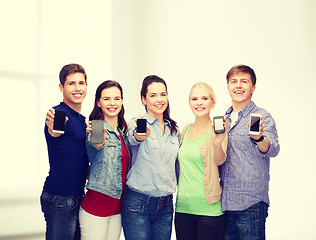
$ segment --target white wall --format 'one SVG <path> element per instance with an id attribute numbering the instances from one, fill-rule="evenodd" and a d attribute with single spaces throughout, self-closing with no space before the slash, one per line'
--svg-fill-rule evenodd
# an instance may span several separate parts
<path id="1" fill-rule="evenodd" d="M 267 109 L 276 120 L 281 147 L 279 156 L 271 160 L 271 175 L 270 190 L 271 204 L 267 225 L 267 239 L 315 239 L 316 231 L 313 227 L 315 208 L 313 202 L 315 195 L 311 186 L 316 180 L 314 172 L 316 168 L 315 159 L 312 153 L 315 131 L 308 123 L 313 124 L 313 104 L 316 100 L 313 92 L 316 86 L 314 79 L 316 48 L 315 14 L 316 4 L 313 0 L 268 1 L 246 0 L 239 1 L 177 0 L 97 0 L 91 2 L 74 0 L 40 1 L 3 0 L 0 4 L 0 9 L 5 9 L 0 17 L 0 28 L 3 32 L 0 42 L 0 81 L 3 91 L 1 95 L 0 125 L 4 128 L 0 154 L 0 203 L 8 204 L 7 199 L 27 197 L 37 198 L 48 170 L 46 147 L 43 132 L 44 120 L 47 109 L 62 100 L 58 88 L 58 72 L 63 65 L 72 62 L 79 62 L 86 68 L 88 76 L 88 93 L 82 110 L 87 117 L 91 110 L 95 89 L 103 80 L 112 79 L 119 81 L 124 89 L 126 119 L 144 112 L 139 95 L 140 86 L 144 77 L 154 73 L 165 79 L 168 85 L 172 116 L 181 127 L 193 119 L 187 103 L 188 92 L 194 83 L 204 80 L 213 87 L 217 96 L 217 104 L 212 115 L 223 114 L 230 104 L 225 77 L 227 72 L 232 66 L 240 63 L 249 65 L 255 70 L 258 80 L 254 101 L 260 106 Z M 0 225 L 9 224 L 2 216 L 0 204 Z M 1 227 L 0 236 L 5 234 L 5 229 Z"/>
<path id="2" fill-rule="evenodd" d="M 258 80 L 257 87 L 253 100 L 260 106 L 267 109 L 276 120 L 281 147 L 279 156 L 271 160 L 271 178 L 270 187 L 271 204 L 267 226 L 267 239 L 316 239 L 316 231 L 313 227 L 313 216 L 315 212 L 315 194 L 312 186 L 316 179 L 314 172 L 316 169 L 315 158 L 312 153 L 315 130 L 307 125 L 310 121 L 313 126 L 313 104 L 316 100 L 314 92 L 316 86 L 314 74 L 316 55 L 316 19 L 315 15 L 316 5 L 315 1 L 252 1 L 195 1 L 137 1 L 134 5 L 129 1 L 113 1 L 113 22 L 115 27 L 114 36 L 115 41 L 114 46 L 113 73 L 121 81 L 128 80 L 137 83 L 137 92 L 128 97 L 133 100 L 126 103 L 128 112 L 136 106 L 142 110 L 140 103 L 139 90 L 142 79 L 149 74 L 156 74 L 167 80 L 171 104 L 172 115 L 181 127 L 193 118 L 187 103 L 189 89 L 196 82 L 205 81 L 213 87 L 217 96 L 217 105 L 212 115 L 223 114 L 230 104 L 230 100 L 226 87 L 226 73 L 233 66 L 240 63 L 250 65 L 255 70 Z"/>
<path id="3" fill-rule="evenodd" d="M 93 105 L 94 92 L 99 83 L 112 77 L 112 20 L 111 1 L 96 0 L 92 1 L 78 0 L 56 0 L 52 1 L 32 0 L 27 1 L 17 0 L 2 0 L 0 4 L 1 13 L 0 18 L 1 37 L 0 42 L 0 80 L 2 92 L 0 96 L 0 124 L 2 128 L 2 133 L 0 157 L 1 164 L 0 171 L 0 237 L 9 235 L 32 234 L 44 230 L 43 215 L 40 210 L 39 198 L 48 170 L 48 162 L 46 146 L 43 132 L 46 112 L 51 107 L 58 104 L 63 99 L 58 87 L 58 74 L 63 65 L 74 62 L 82 64 L 87 72 L 89 89 L 83 108 L 84 115 L 88 115 Z"/>

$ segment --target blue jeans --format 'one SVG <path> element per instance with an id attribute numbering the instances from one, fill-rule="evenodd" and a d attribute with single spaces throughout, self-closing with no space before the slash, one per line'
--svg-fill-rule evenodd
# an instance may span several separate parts
<path id="1" fill-rule="evenodd" d="M 43 191 L 40 198 L 41 202 L 42 211 L 44 215 L 46 223 L 46 239 L 49 240 L 76 240 L 80 239 L 80 231 L 78 218 L 80 203 L 81 205 L 82 196 L 71 196 L 65 197 L 63 196 L 53 195 Z"/>
<path id="2" fill-rule="evenodd" d="M 125 237 L 126 240 L 168 240 L 171 238 L 173 215 L 173 196 L 171 195 L 164 197 L 154 197 L 150 196 L 127 189 L 123 196 L 122 211 L 122 224 Z"/>
<path id="3" fill-rule="evenodd" d="M 265 225 L 266 219 L 268 215 L 268 205 L 264 202 L 260 202 L 243 211 L 227 211 L 226 214 L 227 223 L 225 236 L 225 240 L 265 240 Z"/>

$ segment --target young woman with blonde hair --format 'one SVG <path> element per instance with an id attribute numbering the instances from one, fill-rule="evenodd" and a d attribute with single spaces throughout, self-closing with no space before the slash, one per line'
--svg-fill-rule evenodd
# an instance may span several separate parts
<path id="1" fill-rule="evenodd" d="M 212 121 L 210 115 L 211 110 L 215 105 L 215 95 L 213 89 L 206 83 L 201 82 L 194 85 L 191 89 L 189 97 L 189 104 L 192 111 L 195 116 L 195 121 L 191 124 L 186 125 L 181 134 L 181 142 L 178 156 L 179 166 L 179 183 L 176 204 L 175 225 L 176 235 L 178 240 L 219 240 L 223 239 L 225 228 L 225 216 L 221 209 L 221 188 L 219 180 L 219 175 L 218 166 L 224 163 L 226 159 L 227 138 L 225 121 L 224 120 L 225 133 L 219 134 L 215 134 Z"/>

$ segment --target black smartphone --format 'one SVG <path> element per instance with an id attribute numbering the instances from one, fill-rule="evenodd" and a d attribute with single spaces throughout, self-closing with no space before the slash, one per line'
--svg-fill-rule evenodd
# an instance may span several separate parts
<path id="1" fill-rule="evenodd" d="M 55 133 L 59 133 L 64 134 L 65 128 L 65 124 L 66 112 L 62 110 L 55 110 L 54 120 L 53 125 L 53 132 Z"/>
<path id="2" fill-rule="evenodd" d="M 139 118 L 138 120 L 137 118 L 136 125 L 137 123 L 136 134 L 139 135 L 146 135 L 147 131 L 147 120 L 143 118 Z"/>
<path id="3" fill-rule="evenodd" d="M 103 120 L 92 120 L 91 123 L 91 128 L 92 128 L 90 141 L 95 144 L 99 144 L 103 143 L 104 137 L 103 133 L 104 125 Z"/>
<path id="4" fill-rule="evenodd" d="M 261 116 L 262 115 L 253 113 L 252 115 L 251 113 L 250 121 L 249 134 L 252 135 L 259 135 L 260 126 L 260 122 Z"/>
<path id="5" fill-rule="evenodd" d="M 225 132 L 225 129 L 223 124 L 224 122 L 224 117 L 222 116 L 215 116 L 213 119 L 214 130 L 215 134 L 221 134 Z"/>

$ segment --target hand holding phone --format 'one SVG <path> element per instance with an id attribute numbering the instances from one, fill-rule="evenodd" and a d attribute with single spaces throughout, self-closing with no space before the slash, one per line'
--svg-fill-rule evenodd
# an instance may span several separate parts
<path id="1" fill-rule="evenodd" d="M 135 120 L 136 125 L 135 126 L 134 137 L 138 142 L 142 142 L 142 141 L 146 140 L 151 133 L 150 127 L 149 127 L 147 123 L 147 119 L 143 118 L 139 118 Z"/>
<path id="2" fill-rule="evenodd" d="M 52 131 L 53 133 L 57 133 L 64 134 L 66 118 L 66 112 L 62 110 L 55 110 L 53 126 L 53 130 Z"/>
<path id="3" fill-rule="evenodd" d="M 223 124 L 224 122 L 224 117 L 222 116 L 215 116 L 213 119 L 214 130 L 215 134 L 221 134 L 225 132 L 225 128 Z"/>
<path id="4" fill-rule="evenodd" d="M 98 144 L 102 144 L 104 140 L 104 124 L 103 120 L 92 120 L 91 123 L 91 135 L 90 139 L 91 143 Z"/>
<path id="5" fill-rule="evenodd" d="M 144 118 L 138 118 L 136 121 L 136 135 L 141 135 L 143 136 L 147 134 L 147 120 Z"/>
<path id="6" fill-rule="evenodd" d="M 253 113 L 253 115 L 252 113 L 250 117 L 249 134 L 252 135 L 259 135 L 260 133 L 260 127 L 261 115 L 259 114 Z"/>

